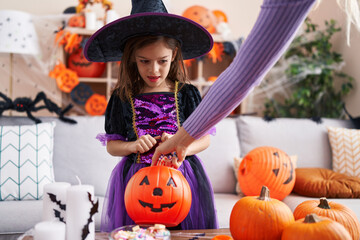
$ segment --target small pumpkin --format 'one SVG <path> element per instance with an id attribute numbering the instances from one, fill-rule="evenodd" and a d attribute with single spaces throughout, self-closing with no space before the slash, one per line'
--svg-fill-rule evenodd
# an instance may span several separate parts
<path id="1" fill-rule="evenodd" d="M 107 101 L 105 96 L 103 95 L 98 94 L 94 93 L 90 98 L 89 97 L 85 104 L 85 109 L 87 113 L 93 116 L 99 115 L 103 115 L 105 113 L 107 105 Z"/>
<path id="2" fill-rule="evenodd" d="M 190 19 L 196 22 L 202 26 L 210 33 L 215 33 L 216 31 L 215 25 L 216 21 L 216 18 L 211 11 L 206 8 L 202 6 L 195 5 L 188 8 L 183 12 L 182 16 Z"/>
<path id="3" fill-rule="evenodd" d="M 283 229 L 295 221 L 291 210 L 286 204 L 276 199 L 270 197 L 269 189 L 267 187 L 263 186 L 259 197 L 253 196 L 246 196 L 237 201 L 232 210 L 230 217 L 230 231 L 232 236 L 235 240 L 246 239 L 260 240 L 267 239 L 280 239 Z"/>
<path id="4" fill-rule="evenodd" d="M 349 208 L 344 205 L 331 201 L 326 201 L 328 200 L 324 197 L 317 200 L 308 200 L 303 202 L 296 207 L 294 211 L 294 216 L 296 220 L 303 218 L 310 213 L 314 213 L 320 216 L 327 217 L 343 225 L 348 231 L 351 235 L 353 240 L 359 240 L 360 236 L 360 224 L 355 213 Z"/>
<path id="5" fill-rule="evenodd" d="M 76 27 L 85 28 L 85 16 L 81 14 L 82 15 L 75 15 L 70 18 L 68 22 L 68 26 L 72 27 Z"/>
<path id="6" fill-rule="evenodd" d="M 271 193 L 271 197 L 281 200 L 290 194 L 295 184 L 295 167 L 289 156 L 283 151 L 275 147 L 264 146 L 253 149 L 243 159 L 239 167 L 238 174 L 238 179 L 240 187 L 245 195 L 250 196 L 258 195 L 263 185 L 266 185 L 269 189 Z"/>
<path id="7" fill-rule="evenodd" d="M 166 166 L 153 166 L 140 169 L 137 173 L 132 176 L 127 185 L 125 191 L 125 206 L 128 214 L 133 221 L 137 224 L 149 224 L 160 223 L 170 227 L 176 226 L 184 220 L 190 210 L 191 204 L 191 190 L 187 181 L 180 171 Z"/>
<path id="8" fill-rule="evenodd" d="M 74 52 L 68 57 L 68 62 L 67 60 L 68 66 L 69 68 L 77 73 L 79 77 L 100 77 L 103 73 L 105 69 L 106 65 L 105 63 L 101 62 L 90 62 L 84 57 L 83 53 L 82 48 L 80 48 Z"/>
<path id="9" fill-rule="evenodd" d="M 351 236 L 344 226 L 337 222 L 325 217 L 320 217 L 315 214 L 310 214 L 303 218 L 298 220 L 294 223 L 286 227 L 283 232 L 281 239 L 284 240 L 296 240 L 300 239 L 313 240 L 351 240 Z"/>

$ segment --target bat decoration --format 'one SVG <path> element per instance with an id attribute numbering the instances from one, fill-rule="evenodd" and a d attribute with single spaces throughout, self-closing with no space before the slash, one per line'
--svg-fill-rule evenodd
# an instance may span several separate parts
<path id="1" fill-rule="evenodd" d="M 59 202 L 56 197 L 57 196 L 51 193 L 48 193 L 49 196 L 51 201 L 55 203 L 57 204 L 55 205 L 58 205 L 61 210 L 66 210 L 66 206 L 65 204 L 61 204 L 61 203 L 60 199 Z"/>
<path id="2" fill-rule="evenodd" d="M 65 204 L 61 204 L 61 203 L 60 199 L 58 202 L 56 195 L 51 193 L 48 193 L 49 197 L 51 201 L 52 202 L 53 202 L 57 205 L 58 205 L 60 209 L 65 211 L 66 210 L 66 206 Z M 65 217 L 61 217 L 61 212 L 55 209 L 53 209 L 54 211 L 54 216 L 60 220 L 60 221 L 65 223 L 64 218 Z"/>
<path id="3" fill-rule="evenodd" d="M 82 240 L 85 240 L 89 233 L 90 233 L 89 228 L 90 223 L 93 222 L 92 217 L 98 212 L 99 200 L 95 203 L 91 198 L 91 194 L 88 191 L 88 198 L 92 205 L 92 208 L 90 210 L 90 215 L 88 219 L 86 224 L 84 226 L 82 232 Z"/>
<path id="4" fill-rule="evenodd" d="M 64 217 L 61 217 L 61 212 L 55 209 L 52 210 L 54 210 L 54 214 L 56 218 L 58 218 L 61 222 L 66 223 L 64 220 Z"/>

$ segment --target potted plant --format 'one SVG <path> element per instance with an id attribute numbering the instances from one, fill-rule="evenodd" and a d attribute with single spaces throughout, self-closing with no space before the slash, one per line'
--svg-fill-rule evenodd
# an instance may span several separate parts
<path id="1" fill-rule="evenodd" d="M 264 115 L 270 118 L 283 117 L 310 118 L 320 120 L 321 117 L 336 118 L 343 118 L 343 98 L 349 93 L 352 88 L 352 77 L 341 71 L 344 62 L 342 55 L 332 50 L 332 45 L 330 41 L 334 34 L 341 31 L 341 28 L 337 27 L 335 20 L 325 21 L 325 30 L 318 30 L 318 26 L 312 23 L 310 19 L 305 20 L 306 27 L 304 33 L 295 38 L 290 47 L 284 55 L 282 60 L 288 62 L 285 69 L 285 77 L 290 86 L 290 93 L 281 99 L 272 97 L 265 100 L 265 106 Z"/>

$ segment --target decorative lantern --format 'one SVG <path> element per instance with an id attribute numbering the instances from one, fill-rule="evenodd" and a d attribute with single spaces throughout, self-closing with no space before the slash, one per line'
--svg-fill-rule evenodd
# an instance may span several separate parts
<path id="1" fill-rule="evenodd" d="M 238 174 L 238 178 L 239 184 L 244 194 L 248 196 L 256 196 L 261 189 L 263 185 L 266 185 L 269 189 L 271 193 L 271 197 L 281 200 L 287 196 L 293 189 L 295 182 L 295 168 L 289 156 L 281 150 L 273 147 L 265 147 L 256 148 L 249 152 L 243 159 L 239 167 Z"/>
<path id="2" fill-rule="evenodd" d="M 129 216 L 134 220 L 136 224 L 149 224 L 160 223 L 170 227 L 176 226 L 184 220 L 190 210 L 192 198 L 190 186 L 181 172 L 173 168 L 164 166 L 153 166 L 140 169 L 128 182 L 125 192 L 125 206 Z"/>
<path id="3" fill-rule="evenodd" d="M 68 67 L 72 70 L 76 72 L 79 77 L 95 77 L 93 78 L 100 77 L 103 73 L 105 69 L 106 65 L 106 64 L 102 62 L 91 62 L 87 61 L 83 54 L 82 49 L 83 48 L 79 48 L 78 50 L 71 54 L 70 55 L 68 59 Z"/>

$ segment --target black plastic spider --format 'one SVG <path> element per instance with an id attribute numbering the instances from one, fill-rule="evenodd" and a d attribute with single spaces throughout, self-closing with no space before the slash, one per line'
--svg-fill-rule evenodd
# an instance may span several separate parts
<path id="1" fill-rule="evenodd" d="M 17 98 L 13 101 L 0 91 L 0 97 L 6 101 L 0 101 L 0 117 L 5 110 L 14 110 L 20 112 L 26 112 L 28 117 L 32 120 L 37 123 L 41 123 L 41 120 L 33 116 L 32 113 L 42 109 L 47 109 L 51 112 L 56 113 L 62 121 L 74 124 L 77 123 L 75 120 L 65 117 L 64 118 L 64 114 L 70 110 L 73 106 L 70 104 L 65 108 L 63 110 L 57 106 L 54 102 L 47 98 L 44 92 L 39 92 L 34 100 L 25 97 Z M 42 99 L 45 105 L 40 106 L 36 106 Z"/>

